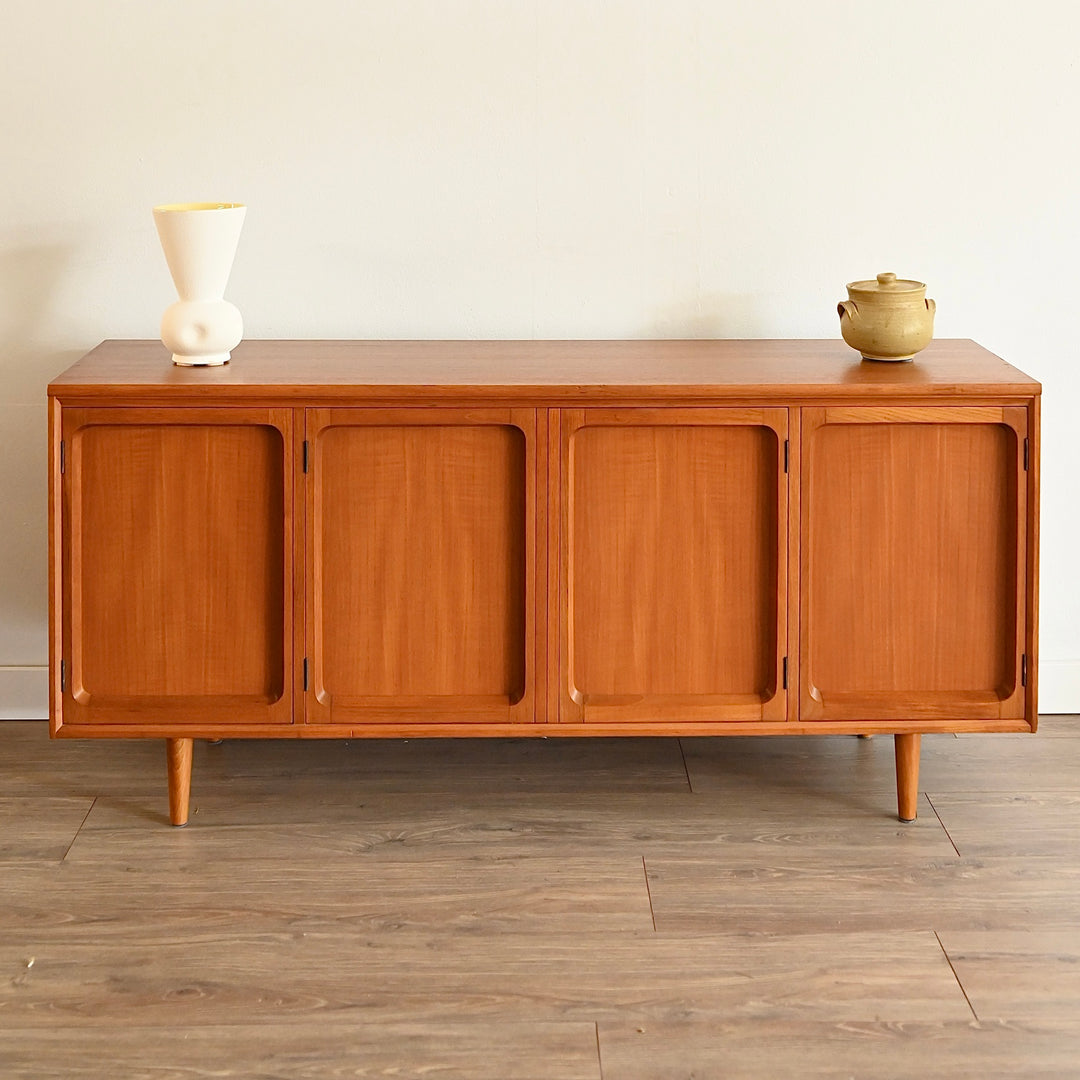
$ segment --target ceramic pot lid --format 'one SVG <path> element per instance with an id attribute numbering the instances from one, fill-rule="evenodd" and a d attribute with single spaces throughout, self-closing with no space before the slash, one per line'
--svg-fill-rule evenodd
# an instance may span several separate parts
<path id="1" fill-rule="evenodd" d="M 847 285 L 849 292 L 882 297 L 921 292 L 926 288 L 925 283 L 908 279 L 899 279 L 895 273 L 887 272 L 878 274 L 875 280 L 867 280 L 852 282 Z"/>

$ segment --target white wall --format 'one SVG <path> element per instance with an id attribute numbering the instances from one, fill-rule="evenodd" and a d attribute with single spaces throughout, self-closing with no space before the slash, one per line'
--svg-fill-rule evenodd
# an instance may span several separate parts
<path id="1" fill-rule="evenodd" d="M 837 336 L 835 305 L 846 281 L 888 269 L 927 281 L 939 305 L 938 336 L 972 337 L 1044 381 L 1042 703 L 1047 711 L 1080 711 L 1080 578 L 1073 550 L 1080 532 L 1072 411 L 1080 397 L 1078 332 L 1080 6 L 1069 0 L 909 0 L 901 5 L 849 0 L 378 0 L 270 1 L 0 0 L 0 715 L 43 714 L 46 663 L 45 384 L 102 337 L 155 336 L 161 311 L 174 297 L 149 213 L 155 202 L 222 198 L 250 204 L 228 295 L 244 312 L 247 337 L 436 337 Z"/>

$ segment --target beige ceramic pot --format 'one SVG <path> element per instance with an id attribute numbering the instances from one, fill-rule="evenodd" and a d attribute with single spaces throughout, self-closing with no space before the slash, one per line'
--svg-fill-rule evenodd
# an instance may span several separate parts
<path id="1" fill-rule="evenodd" d="M 847 286 L 849 299 L 838 304 L 842 336 L 847 344 L 860 352 L 864 360 L 907 361 L 928 345 L 933 335 L 933 323 L 936 306 L 934 300 L 925 298 L 926 284 L 917 281 L 900 279 L 893 273 L 880 273 L 875 280 L 851 282 Z"/>

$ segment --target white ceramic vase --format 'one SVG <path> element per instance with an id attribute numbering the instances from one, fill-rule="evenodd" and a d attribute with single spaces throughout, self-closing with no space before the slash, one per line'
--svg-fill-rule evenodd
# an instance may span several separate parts
<path id="1" fill-rule="evenodd" d="M 223 298 L 246 212 L 245 205 L 229 203 L 180 203 L 155 207 L 153 212 L 158 233 L 170 272 L 180 298 L 164 312 L 161 325 L 161 337 L 175 364 L 186 366 L 213 366 L 228 363 L 232 349 L 242 340 L 243 326 L 240 311 Z"/>

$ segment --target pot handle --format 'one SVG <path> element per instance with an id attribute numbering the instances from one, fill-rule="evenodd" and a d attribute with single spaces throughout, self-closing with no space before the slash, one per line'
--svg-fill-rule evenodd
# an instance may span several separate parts
<path id="1" fill-rule="evenodd" d="M 926 299 L 925 301 L 926 307 L 932 316 L 936 311 L 936 302 L 932 299 Z"/>
<path id="2" fill-rule="evenodd" d="M 849 300 L 838 302 L 837 311 L 841 321 L 847 315 L 850 321 L 855 322 L 858 316 L 858 310 L 856 304 Z"/>

